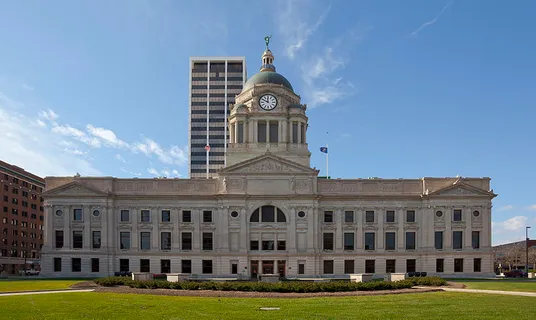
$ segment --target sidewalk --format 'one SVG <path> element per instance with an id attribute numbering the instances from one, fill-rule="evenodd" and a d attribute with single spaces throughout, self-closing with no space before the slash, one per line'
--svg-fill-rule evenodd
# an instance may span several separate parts
<path id="1" fill-rule="evenodd" d="M 496 294 L 506 295 L 523 296 L 536 297 L 536 292 L 524 292 L 512 291 L 490 290 L 468 289 L 451 288 L 443 287 L 436 287 L 439 289 L 449 292 L 456 292 L 475 293 Z M 417 286 L 416 288 L 427 288 L 425 287 Z"/>
<path id="2" fill-rule="evenodd" d="M 10 292 L 0 293 L 0 298 L 4 296 L 28 295 L 43 294 L 59 293 L 84 292 L 92 292 L 96 289 L 66 289 L 62 290 L 48 290 L 34 291 L 14 292 Z"/>

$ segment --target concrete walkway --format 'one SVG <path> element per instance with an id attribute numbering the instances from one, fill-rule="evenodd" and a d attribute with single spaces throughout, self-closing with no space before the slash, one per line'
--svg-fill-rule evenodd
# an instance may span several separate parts
<path id="1" fill-rule="evenodd" d="M 452 288 L 440 287 L 436 287 L 439 289 L 449 292 L 456 292 L 475 293 L 496 294 L 506 295 L 523 296 L 536 297 L 536 292 L 524 292 L 512 291 L 490 290 L 470 289 Z M 418 286 L 415 288 L 431 288 L 429 287 L 424 287 Z"/>
<path id="2" fill-rule="evenodd" d="M 96 289 L 66 289 L 64 290 L 53 290 L 33 291 L 18 292 L 4 293 L 0 293 L 0 297 L 6 296 L 27 295 L 43 294 L 60 293 L 82 292 L 91 292 L 95 290 Z"/>

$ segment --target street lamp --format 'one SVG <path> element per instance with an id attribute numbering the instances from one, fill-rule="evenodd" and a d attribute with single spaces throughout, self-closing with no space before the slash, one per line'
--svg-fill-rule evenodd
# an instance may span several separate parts
<path id="1" fill-rule="evenodd" d="M 527 273 L 528 275 L 528 260 L 529 244 L 528 229 L 532 227 L 528 226 L 526 226 L 526 261 L 525 270 Z"/>

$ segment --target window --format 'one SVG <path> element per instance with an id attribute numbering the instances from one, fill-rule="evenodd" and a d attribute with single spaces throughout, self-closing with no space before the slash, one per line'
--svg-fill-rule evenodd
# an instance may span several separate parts
<path id="1" fill-rule="evenodd" d="M 386 262 L 386 273 L 395 273 L 396 267 L 396 260 L 392 259 L 387 259 Z"/>
<path id="2" fill-rule="evenodd" d="M 148 259 L 140 259 L 140 272 L 150 273 L 150 260 Z"/>
<path id="3" fill-rule="evenodd" d="M 73 231 L 73 248 L 83 248 L 83 231 Z"/>
<path id="4" fill-rule="evenodd" d="M 150 216 L 150 210 L 141 210 L 141 222 L 149 222 L 151 221 Z"/>
<path id="5" fill-rule="evenodd" d="M 64 242 L 64 237 L 63 230 L 56 230 L 55 233 L 55 248 L 60 249 L 58 248 L 63 248 Z"/>
<path id="6" fill-rule="evenodd" d="M 435 249 L 439 250 L 443 249 L 443 231 L 436 231 L 435 234 Z"/>
<path id="7" fill-rule="evenodd" d="M 205 274 L 212 274 L 213 272 L 213 267 L 212 260 L 202 260 L 202 273 Z"/>
<path id="8" fill-rule="evenodd" d="M 333 222 L 333 211 L 324 211 L 324 222 L 329 223 Z"/>
<path id="9" fill-rule="evenodd" d="M 472 231 L 472 248 L 475 249 L 479 249 L 480 247 L 480 232 L 478 231 Z"/>
<path id="10" fill-rule="evenodd" d="M 182 211 L 182 222 L 190 223 L 191 221 L 191 211 Z"/>
<path id="11" fill-rule="evenodd" d="M 82 213 L 82 209 L 74 209 L 73 212 L 73 220 L 76 221 L 82 221 L 83 219 Z"/>
<path id="12" fill-rule="evenodd" d="M 239 143 L 244 143 L 244 123 L 242 122 L 238 122 L 237 127 L 237 133 L 236 142 Z"/>
<path id="13" fill-rule="evenodd" d="M 62 267 L 62 263 L 61 258 L 54 258 L 53 260 L 54 268 L 54 272 L 61 272 Z"/>
<path id="14" fill-rule="evenodd" d="M 375 260 L 365 260 L 365 273 L 375 273 Z"/>
<path id="15" fill-rule="evenodd" d="M 395 250 L 396 248 L 396 236 L 395 232 L 386 232 L 385 235 L 385 249 L 388 250 Z"/>
<path id="16" fill-rule="evenodd" d="M 280 241 L 277 241 L 277 250 L 281 251 L 285 251 L 286 249 L 286 241 L 282 240 L 278 240 Z"/>
<path id="17" fill-rule="evenodd" d="M 122 222 L 126 222 L 130 221 L 129 214 L 129 210 L 121 210 L 120 213 L 120 221 Z"/>
<path id="18" fill-rule="evenodd" d="M 202 249 L 205 250 L 213 250 L 213 234 L 211 233 L 203 233 L 202 238 Z"/>
<path id="19" fill-rule="evenodd" d="M 250 222 L 259 222 L 259 220 L 263 222 L 282 222 L 286 222 L 286 218 L 285 215 L 280 209 L 273 206 L 267 205 L 257 209 L 253 212 L 250 218 Z M 277 221 L 275 219 L 277 216 Z"/>
<path id="20" fill-rule="evenodd" d="M 365 234 L 365 250 L 375 250 L 375 233 L 368 232 L 366 233 Z"/>
<path id="21" fill-rule="evenodd" d="M 270 143 L 277 143 L 278 141 L 278 128 L 279 130 L 278 122 L 276 121 L 270 121 L 269 124 L 269 139 Z"/>
<path id="22" fill-rule="evenodd" d="M 298 143 L 298 124 L 297 122 L 293 122 L 292 125 L 292 143 Z"/>
<path id="23" fill-rule="evenodd" d="M 101 231 L 93 231 L 92 234 L 92 248 L 96 249 L 101 248 Z"/>
<path id="24" fill-rule="evenodd" d="M 415 211 L 413 210 L 407 210 L 406 213 L 406 222 L 413 222 L 417 221 L 415 219 Z"/>
<path id="25" fill-rule="evenodd" d="M 100 268 L 99 267 L 99 259 L 97 258 L 91 258 L 91 272 L 98 273 Z"/>
<path id="26" fill-rule="evenodd" d="M 259 250 L 259 241 L 257 240 L 251 240 L 250 243 L 250 250 Z"/>
<path id="27" fill-rule="evenodd" d="M 267 127 L 266 121 L 259 121 L 258 124 L 258 132 L 257 130 L 258 136 L 258 142 L 261 143 L 266 143 L 266 125 Z"/>
<path id="28" fill-rule="evenodd" d="M 438 273 L 445 272 L 443 267 L 445 263 L 445 260 L 441 259 L 437 259 L 436 262 L 436 272 Z"/>
<path id="29" fill-rule="evenodd" d="M 460 209 L 456 209 L 454 210 L 453 221 L 462 221 L 462 210 Z"/>
<path id="30" fill-rule="evenodd" d="M 171 250 L 171 232 L 162 232 L 161 235 L 161 250 Z"/>
<path id="31" fill-rule="evenodd" d="M 474 272 L 481 272 L 481 258 L 474 258 L 474 268 L 473 266 Z"/>
<path id="32" fill-rule="evenodd" d="M 389 210 L 390 211 L 386 211 L 386 222 L 389 223 L 394 223 L 395 221 L 395 211 Z"/>
<path id="33" fill-rule="evenodd" d="M 72 263 L 72 272 L 81 272 L 81 258 L 73 258 L 71 259 Z"/>
<path id="34" fill-rule="evenodd" d="M 129 250 L 130 248 L 130 232 L 120 232 L 120 249 L 125 250 Z"/>
<path id="35" fill-rule="evenodd" d="M 161 212 L 161 216 L 162 222 L 170 222 L 170 210 L 162 210 Z"/>
<path id="36" fill-rule="evenodd" d="M 270 240 L 263 240 L 262 243 L 262 250 L 274 250 L 274 241 Z"/>
<path id="37" fill-rule="evenodd" d="M 334 234 L 332 233 L 324 233 L 323 236 L 323 249 L 326 250 L 333 250 L 334 243 L 333 242 L 334 238 Z"/>
<path id="38" fill-rule="evenodd" d="M 206 223 L 211 223 L 212 221 L 212 211 L 208 210 L 204 211 L 203 212 L 203 222 Z"/>
<path id="39" fill-rule="evenodd" d="M 366 211 L 366 222 L 369 223 L 373 223 L 374 221 L 374 211 Z"/>
<path id="40" fill-rule="evenodd" d="M 191 260 L 181 260 L 181 273 L 191 273 Z"/>
<path id="41" fill-rule="evenodd" d="M 463 259 L 457 258 L 459 259 L 454 259 L 454 272 L 463 272 Z"/>
<path id="42" fill-rule="evenodd" d="M 354 211 L 345 211 L 344 222 L 347 223 L 353 223 L 354 221 Z"/>
<path id="43" fill-rule="evenodd" d="M 303 263 L 299 263 L 298 266 L 298 274 L 305 274 L 305 264 Z"/>
<path id="44" fill-rule="evenodd" d="M 140 249 L 143 250 L 150 250 L 151 248 L 151 233 L 149 232 L 141 232 L 140 235 Z"/>
<path id="45" fill-rule="evenodd" d="M 170 260 L 168 259 L 162 259 L 161 262 L 161 273 L 170 273 L 171 271 L 171 267 Z"/>
<path id="46" fill-rule="evenodd" d="M 461 231 L 453 231 L 453 249 L 462 249 L 463 243 L 463 232 Z"/>
<path id="47" fill-rule="evenodd" d="M 416 272 L 416 260 L 414 259 L 407 259 L 406 262 L 406 272 Z"/>
<path id="48" fill-rule="evenodd" d="M 190 232 L 183 232 L 181 235 L 182 250 L 192 250 L 192 233 Z"/>
<path id="49" fill-rule="evenodd" d="M 120 259 L 120 272 L 129 272 L 130 270 L 129 263 L 129 259 Z"/>
<path id="50" fill-rule="evenodd" d="M 416 233 L 414 232 L 406 232 L 406 250 L 415 250 L 416 246 Z"/>
<path id="51" fill-rule="evenodd" d="M 347 274 L 351 274 L 355 273 L 355 261 L 353 260 L 345 260 L 344 263 L 344 273 Z"/>
<path id="52" fill-rule="evenodd" d="M 354 250 L 354 247 L 355 239 L 354 233 L 344 233 L 344 250 Z"/>
<path id="53" fill-rule="evenodd" d="M 237 274 L 238 272 L 238 267 L 237 263 L 232 263 L 231 266 L 231 274 Z"/>
<path id="54" fill-rule="evenodd" d="M 324 274 L 333 274 L 334 272 L 334 261 L 332 260 L 324 260 L 323 263 L 323 268 Z"/>

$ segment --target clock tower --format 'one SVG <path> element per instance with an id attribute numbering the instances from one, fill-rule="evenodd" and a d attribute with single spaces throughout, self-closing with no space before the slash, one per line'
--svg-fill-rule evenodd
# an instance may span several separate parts
<path id="1" fill-rule="evenodd" d="M 227 167 L 264 154 L 268 152 L 275 155 L 306 166 L 310 166 L 310 154 L 307 143 L 307 135 L 308 119 L 306 115 L 306 104 L 301 104 L 300 96 L 296 94 L 290 82 L 282 75 L 277 72 L 273 63 L 274 57 L 271 51 L 268 47 L 269 37 L 266 37 L 266 48 L 262 55 L 262 64 L 259 72 L 253 76 L 245 83 L 242 92 L 235 99 L 236 103 L 230 106 L 231 112 L 228 121 L 230 135 L 225 162 Z"/>

